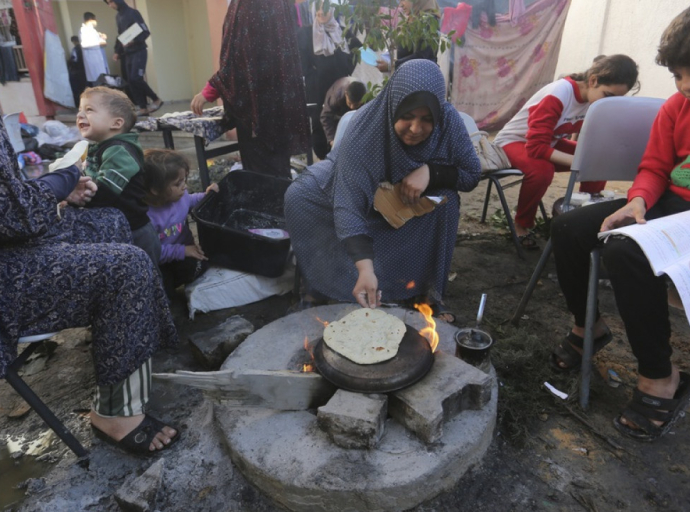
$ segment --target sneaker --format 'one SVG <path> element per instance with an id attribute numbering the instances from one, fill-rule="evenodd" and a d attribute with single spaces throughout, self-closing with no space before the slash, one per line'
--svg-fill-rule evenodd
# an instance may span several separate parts
<path id="1" fill-rule="evenodd" d="M 164 103 L 163 100 L 159 99 L 158 100 L 153 102 L 149 107 L 148 110 L 149 114 L 153 113 L 161 108 L 161 107 Z"/>

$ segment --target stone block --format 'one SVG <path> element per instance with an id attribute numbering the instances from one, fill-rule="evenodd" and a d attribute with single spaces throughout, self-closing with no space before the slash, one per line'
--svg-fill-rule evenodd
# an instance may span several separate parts
<path id="1" fill-rule="evenodd" d="M 123 512 L 148 512 L 154 509 L 157 494 L 162 482 L 162 476 L 165 459 L 161 458 L 153 464 L 140 476 L 131 480 L 127 480 L 117 492 L 114 497 Z"/>
<path id="2" fill-rule="evenodd" d="M 413 432 L 426 443 L 434 443 L 443 437 L 443 423 L 468 409 L 481 409 L 491 398 L 492 379 L 489 375 L 453 356 L 442 352 L 436 352 L 434 365 L 426 376 L 416 384 L 401 390 L 389 394 L 389 413 L 394 419 Z"/>
<path id="3" fill-rule="evenodd" d="M 221 324 L 205 331 L 191 335 L 189 339 L 195 356 L 200 363 L 210 369 L 215 368 L 219 368 L 229 354 L 243 342 L 248 335 L 254 332 L 254 326 L 248 321 L 240 316 L 236 315 L 229 318 Z"/>
<path id="4" fill-rule="evenodd" d="M 317 422 L 320 428 L 327 433 L 333 443 L 345 449 L 358 448 L 374 448 L 382 437 L 387 413 L 387 396 L 378 394 L 364 394 L 351 392 L 339 389 L 327 404 L 319 408 L 317 412 Z"/>

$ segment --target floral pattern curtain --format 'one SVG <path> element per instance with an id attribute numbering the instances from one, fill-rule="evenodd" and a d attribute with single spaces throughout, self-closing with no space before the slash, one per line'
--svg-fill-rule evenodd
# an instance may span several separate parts
<path id="1" fill-rule="evenodd" d="M 488 131 L 499 130 L 538 89 L 553 81 L 564 25 L 571 0 L 538 0 L 523 11 L 519 17 L 506 14 L 496 16 L 496 26 L 490 26 L 485 18 L 477 28 L 468 27 L 464 34 L 465 40 L 463 46 L 454 48 L 451 97 L 451 102 L 458 110 L 466 113 L 475 119 L 480 129 Z"/>

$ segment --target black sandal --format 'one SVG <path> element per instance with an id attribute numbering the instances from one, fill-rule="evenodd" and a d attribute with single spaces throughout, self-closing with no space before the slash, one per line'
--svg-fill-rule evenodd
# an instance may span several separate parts
<path id="1" fill-rule="evenodd" d="M 100 439 L 122 450 L 132 454 L 150 456 L 168 449 L 175 444 L 180 437 L 180 430 L 170 426 L 146 414 L 140 424 L 132 431 L 119 441 L 117 441 L 95 426 L 91 425 L 95 435 Z M 150 444 L 159 432 L 166 426 L 176 429 L 176 434 L 171 439 L 170 444 L 164 445 L 162 449 L 150 450 Z"/>
<path id="2" fill-rule="evenodd" d="M 680 381 L 673 399 L 666 399 L 653 396 L 643 392 L 638 389 L 634 389 L 632 399 L 621 414 L 613 420 L 615 428 L 623 434 L 634 439 L 644 441 L 652 441 L 659 438 L 668 433 L 675 422 L 685 415 L 684 411 L 690 401 L 690 375 L 684 372 L 680 372 Z M 635 424 L 636 428 L 621 422 L 623 417 Z M 661 426 L 654 424 L 651 420 L 663 422 Z"/>
<path id="3" fill-rule="evenodd" d="M 534 232 L 530 232 L 524 235 L 518 235 L 517 237 L 519 242 L 523 249 L 532 250 L 538 250 L 539 248 Z"/>
<path id="4" fill-rule="evenodd" d="M 568 373 L 575 372 L 580 369 L 582 361 L 582 354 L 575 349 L 575 347 L 582 349 L 584 344 L 584 339 L 571 331 L 561 340 L 560 344 L 555 347 L 550 358 L 550 363 L 553 368 L 559 372 Z M 613 340 L 613 335 L 608 329 L 607 332 L 594 340 L 593 349 L 593 355 L 601 350 Z M 566 365 L 562 367 L 559 362 Z"/>

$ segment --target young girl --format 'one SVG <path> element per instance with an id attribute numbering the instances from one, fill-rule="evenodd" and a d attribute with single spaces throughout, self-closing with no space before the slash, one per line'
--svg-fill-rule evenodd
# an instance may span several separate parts
<path id="1" fill-rule="evenodd" d="M 572 164 L 576 142 L 564 139 L 569 135 L 579 133 L 587 110 L 592 103 L 604 97 L 625 95 L 636 85 L 638 75 L 637 64 L 625 54 L 599 57 L 586 72 L 573 74 L 545 86 L 530 98 L 521 109 L 496 136 L 494 142 L 504 149 L 513 167 L 522 171 L 524 176 L 519 195 L 515 220 L 515 228 L 524 248 L 538 249 L 534 235 L 530 230 L 534 225 L 538 205 L 552 181 L 555 172 L 569 171 Z M 581 185 L 580 192 L 597 193 L 605 188 L 606 182 L 590 182 Z"/>
<path id="2" fill-rule="evenodd" d="M 188 194 L 187 189 L 187 178 L 189 171 L 189 163 L 183 155 L 172 150 L 151 149 L 144 152 L 144 164 L 145 184 L 148 192 L 146 201 L 149 206 L 148 215 L 154 227 L 159 234 L 161 245 L 160 267 L 166 292 L 170 298 L 175 289 L 182 284 L 188 284 L 201 275 L 206 269 L 206 257 L 201 248 L 197 245 L 187 223 L 187 214 L 211 190 L 218 192 L 218 184 L 211 184 L 204 193 Z"/>

